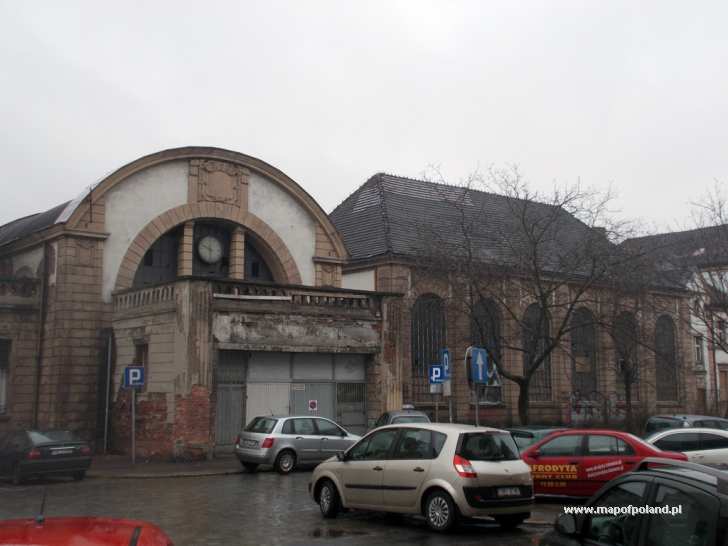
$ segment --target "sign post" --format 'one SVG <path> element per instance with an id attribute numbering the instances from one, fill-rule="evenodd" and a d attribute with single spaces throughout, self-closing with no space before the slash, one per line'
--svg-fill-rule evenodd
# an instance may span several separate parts
<path id="1" fill-rule="evenodd" d="M 451 378 L 450 355 L 450 350 L 446 348 L 441 351 L 441 362 L 445 379 L 443 386 L 443 396 L 448 397 L 448 406 L 449 422 L 453 423 L 453 406 L 452 395 Z"/>
<path id="2" fill-rule="evenodd" d="M 145 370 L 143 366 L 130 365 L 124 369 L 123 384 L 123 388 L 131 389 L 131 442 L 132 464 L 136 463 L 136 447 L 135 443 L 136 421 L 135 409 L 136 403 L 136 389 L 144 386 L 145 382 Z"/>

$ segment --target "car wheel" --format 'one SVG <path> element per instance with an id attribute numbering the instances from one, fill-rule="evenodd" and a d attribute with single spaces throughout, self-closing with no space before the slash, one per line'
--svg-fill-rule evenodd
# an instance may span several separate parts
<path id="1" fill-rule="evenodd" d="M 425 504 L 425 516 L 428 526 L 433 530 L 440 532 L 444 532 L 449 530 L 457 523 L 457 509 L 450 495 L 443 491 L 435 491 L 429 495 Z"/>
<path id="2" fill-rule="evenodd" d="M 22 483 L 23 479 L 21 468 L 19 464 L 15 464 L 13 468 L 12 475 L 12 483 L 15 485 L 19 485 Z"/>
<path id="3" fill-rule="evenodd" d="M 335 518 L 340 510 L 341 509 L 340 498 L 336 486 L 329 480 L 325 480 L 322 484 L 319 493 L 319 505 L 322 515 L 326 518 Z"/>
<path id="4" fill-rule="evenodd" d="M 241 464 L 246 471 L 250 473 L 254 473 L 257 469 L 259 465 L 257 463 L 243 462 L 241 460 Z"/>
<path id="5" fill-rule="evenodd" d="M 277 472 L 281 474 L 287 474 L 291 472 L 294 468 L 296 463 L 296 457 L 294 453 L 289 450 L 285 450 L 280 453 L 275 460 L 274 467 Z"/>
<path id="6" fill-rule="evenodd" d="M 513 514 L 497 516 L 494 516 L 494 518 L 499 525 L 504 529 L 513 529 L 517 527 L 523 523 L 531 514 L 525 513 L 527 514 Z"/>
<path id="7" fill-rule="evenodd" d="M 76 472 L 72 475 L 74 480 L 76 481 L 80 481 L 84 479 L 86 474 L 86 472 L 84 471 L 80 471 Z"/>

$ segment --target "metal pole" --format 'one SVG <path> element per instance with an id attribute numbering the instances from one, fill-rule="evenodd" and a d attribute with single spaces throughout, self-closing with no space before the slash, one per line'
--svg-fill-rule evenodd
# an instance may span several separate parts
<path id="1" fill-rule="evenodd" d="M 453 411 L 452 398 L 452 394 L 448 399 L 449 423 L 453 423 Z"/>
<path id="2" fill-rule="evenodd" d="M 475 387 L 475 423 L 476 427 L 479 427 L 479 385 L 478 383 L 474 383 Z"/>
<path id="3" fill-rule="evenodd" d="M 437 395 L 434 395 L 435 407 L 435 421 L 436 423 L 439 422 L 439 401 Z"/>
<path id="4" fill-rule="evenodd" d="M 105 400 L 105 411 L 104 434 L 104 442 L 103 453 L 106 454 L 108 446 L 108 433 L 109 411 L 109 400 L 111 376 L 111 358 L 113 334 L 110 332 L 108 340 L 107 353 L 106 385 Z"/>
<path id="5" fill-rule="evenodd" d="M 131 429 L 131 438 L 132 460 L 132 464 L 135 464 L 136 460 L 135 439 L 135 404 L 136 398 L 135 394 L 136 392 L 136 388 L 132 387 L 132 395 L 131 414 L 132 418 Z"/>

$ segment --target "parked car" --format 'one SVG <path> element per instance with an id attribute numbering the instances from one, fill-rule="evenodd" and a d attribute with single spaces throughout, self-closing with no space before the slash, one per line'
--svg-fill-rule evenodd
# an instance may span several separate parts
<path id="1" fill-rule="evenodd" d="M 43 546 L 68 545 L 99 546 L 173 546 L 172 540 L 156 525 L 144 521 L 98 517 L 46 517 L 31 518 L 0 521 L 0 544 Z"/>
<path id="2" fill-rule="evenodd" d="M 556 433 L 532 445 L 521 454 L 523 460 L 529 464 L 533 473 L 534 491 L 538 495 L 561 495 L 579 497 L 587 497 L 592 495 L 608 481 L 632 469 L 645 457 L 660 457 L 686 461 L 687 457 L 681 453 L 664 451 L 629 433 L 610 430 L 586 429 L 573 429 Z"/>
<path id="3" fill-rule="evenodd" d="M 386 426 L 373 431 L 344 453 L 317 466 L 308 487 L 313 499 L 317 502 L 324 517 L 332 518 L 342 509 L 356 509 L 424 515 L 430 528 L 436 531 L 446 531 L 455 525 L 459 517 L 493 517 L 505 528 L 515 527 L 529 517 L 533 502 L 532 478 L 528 466 L 520 460 L 515 442 L 507 431 L 467 425 L 418 423 Z"/>
<path id="4" fill-rule="evenodd" d="M 518 447 L 521 451 L 544 438 L 556 432 L 567 430 L 565 427 L 557 427 L 549 425 L 531 425 L 527 426 L 517 426 L 506 429 L 511 433 Z"/>
<path id="5" fill-rule="evenodd" d="M 385 412 L 379 417 L 375 423 L 374 428 L 394 424 L 417 423 L 427 423 L 431 422 L 427 414 L 421 411 L 415 410 L 414 407 L 403 406 L 402 410 L 396 410 Z"/>
<path id="6" fill-rule="evenodd" d="M 543 536 L 539 546 L 573 546 L 602 544 L 615 545 L 703 546 L 724 545 L 728 539 L 728 473 L 694 463 L 660 459 L 645 459 L 636 466 L 635 470 L 610 482 L 586 503 L 585 507 L 639 508 L 647 506 L 670 510 L 674 507 L 681 507 L 680 513 L 630 514 L 607 513 L 595 515 L 561 514 L 556 521 L 554 530 Z"/>
<path id="7" fill-rule="evenodd" d="M 254 418 L 241 432 L 236 440 L 234 450 L 243 467 L 253 473 L 260 464 L 271 465 L 281 474 L 288 474 L 299 464 L 319 463 L 348 448 L 362 438 L 348 432 L 331 420 L 322 417 L 300 416 L 260 416 Z"/>
<path id="8" fill-rule="evenodd" d="M 0 438 L 0 474 L 11 477 L 14 484 L 20 484 L 25 478 L 48 475 L 68 475 L 77 480 L 82 480 L 91 464 L 91 450 L 88 444 L 69 431 L 65 430 L 22 430 L 7 433 Z"/>
<path id="9" fill-rule="evenodd" d="M 728 419 L 709 416 L 684 414 L 686 415 L 658 415 L 650 417 L 646 423 L 643 436 L 648 437 L 659 431 L 666 429 L 691 427 L 694 428 L 710 428 L 728 430 Z"/>
<path id="10" fill-rule="evenodd" d="M 728 463 L 728 431 L 706 428 L 679 428 L 677 429 L 668 429 L 651 436 L 646 441 L 663 450 L 674 451 L 685 453 L 689 461 L 700 463 L 723 464 Z"/>

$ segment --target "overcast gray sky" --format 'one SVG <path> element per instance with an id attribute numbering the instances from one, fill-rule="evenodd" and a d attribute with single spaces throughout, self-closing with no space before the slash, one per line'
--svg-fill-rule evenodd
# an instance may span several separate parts
<path id="1" fill-rule="evenodd" d="M 554 180 L 615 189 L 621 213 L 667 228 L 686 221 L 688 207 L 718 180 L 728 184 L 728 2 L 545 1 L 541 2 L 370 1 L 214 2 L 45 2 L 0 0 L 0 120 L 2 127 L 3 198 L 0 202 L 0 223 L 50 207 L 77 195 L 83 188 L 132 159 L 166 148 L 187 145 L 219 146 L 262 158 L 297 180 L 328 212 L 376 171 L 418 177 L 430 164 L 437 164 L 453 183 L 477 168 L 516 162 L 534 187 L 550 188 Z"/>

